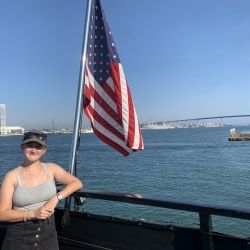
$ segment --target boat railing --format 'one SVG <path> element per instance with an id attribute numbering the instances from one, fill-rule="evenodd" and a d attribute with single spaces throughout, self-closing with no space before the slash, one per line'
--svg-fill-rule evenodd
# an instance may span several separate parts
<path id="1" fill-rule="evenodd" d="M 250 209 L 246 208 L 233 207 L 221 205 L 202 202 L 198 202 L 192 201 L 188 202 L 175 200 L 158 199 L 145 197 L 137 194 L 124 193 L 102 192 L 82 192 L 78 191 L 80 192 L 76 192 L 71 196 L 78 197 L 89 198 L 102 200 L 123 202 L 128 203 L 155 207 L 194 212 L 199 214 L 200 228 L 202 240 L 202 250 L 214 250 L 214 246 L 212 228 L 212 220 L 211 215 L 221 216 L 235 218 L 250 220 Z"/>

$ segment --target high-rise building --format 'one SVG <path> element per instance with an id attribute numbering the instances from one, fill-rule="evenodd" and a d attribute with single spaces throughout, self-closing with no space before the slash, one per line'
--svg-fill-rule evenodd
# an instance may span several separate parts
<path id="1" fill-rule="evenodd" d="M 0 134 L 6 134 L 6 109 L 5 104 L 0 104 Z"/>
<path id="2" fill-rule="evenodd" d="M 5 104 L 0 104 L 0 135 L 11 135 L 22 134 L 26 131 L 25 130 L 23 127 L 17 126 L 6 126 L 6 108 Z"/>

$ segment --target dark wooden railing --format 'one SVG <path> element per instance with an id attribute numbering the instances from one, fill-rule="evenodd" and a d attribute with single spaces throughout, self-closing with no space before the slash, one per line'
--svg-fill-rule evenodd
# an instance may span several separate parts
<path id="1" fill-rule="evenodd" d="M 72 195 L 75 197 L 82 197 L 102 200 L 115 201 L 141 205 L 172 209 L 179 210 L 194 212 L 199 214 L 200 224 L 200 229 L 202 233 L 202 250 L 214 250 L 214 245 L 212 231 L 212 220 L 211 215 L 215 215 L 243 219 L 250 220 L 250 209 L 246 208 L 231 207 L 219 205 L 215 205 L 201 202 L 186 202 L 175 200 L 168 200 L 151 198 L 143 197 L 137 194 L 118 193 L 114 193 L 108 192 L 109 193 L 91 192 L 77 192 Z"/>

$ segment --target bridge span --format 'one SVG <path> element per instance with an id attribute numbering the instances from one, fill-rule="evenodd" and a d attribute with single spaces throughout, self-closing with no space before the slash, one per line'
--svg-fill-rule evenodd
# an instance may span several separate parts
<path id="1" fill-rule="evenodd" d="M 207 117 L 193 118 L 187 119 L 173 120 L 165 121 L 165 123 L 179 122 L 192 121 L 204 120 L 213 119 L 217 119 L 232 118 L 248 117 L 250 117 L 250 115 L 229 115 L 227 116 L 219 116 Z"/>
<path id="2" fill-rule="evenodd" d="M 208 127 L 219 127 L 223 126 L 222 121 L 222 119 L 231 118 L 239 118 L 250 117 L 250 113 L 249 115 L 231 115 L 217 116 L 203 117 L 184 119 L 172 120 L 164 121 L 152 122 L 142 123 L 141 126 L 144 129 L 159 129 L 178 128 L 189 128 Z M 215 119 L 221 119 L 220 123 L 215 123 L 210 121 L 206 124 L 205 122 L 201 123 L 202 120 L 213 120 Z"/>

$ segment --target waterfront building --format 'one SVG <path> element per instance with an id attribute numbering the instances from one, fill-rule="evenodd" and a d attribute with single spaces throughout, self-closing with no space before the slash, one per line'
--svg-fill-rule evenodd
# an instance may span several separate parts
<path id="1" fill-rule="evenodd" d="M 6 109 L 5 104 L 0 104 L 0 134 L 6 134 Z"/>
<path id="2" fill-rule="evenodd" d="M 6 126 L 5 133 L 7 135 L 20 135 L 24 134 L 25 130 L 23 127 L 17 126 Z"/>
<path id="3" fill-rule="evenodd" d="M 26 131 L 25 130 L 23 127 L 17 126 L 6 126 L 6 108 L 5 104 L 0 104 L 0 135 L 11 135 L 22 134 Z"/>

